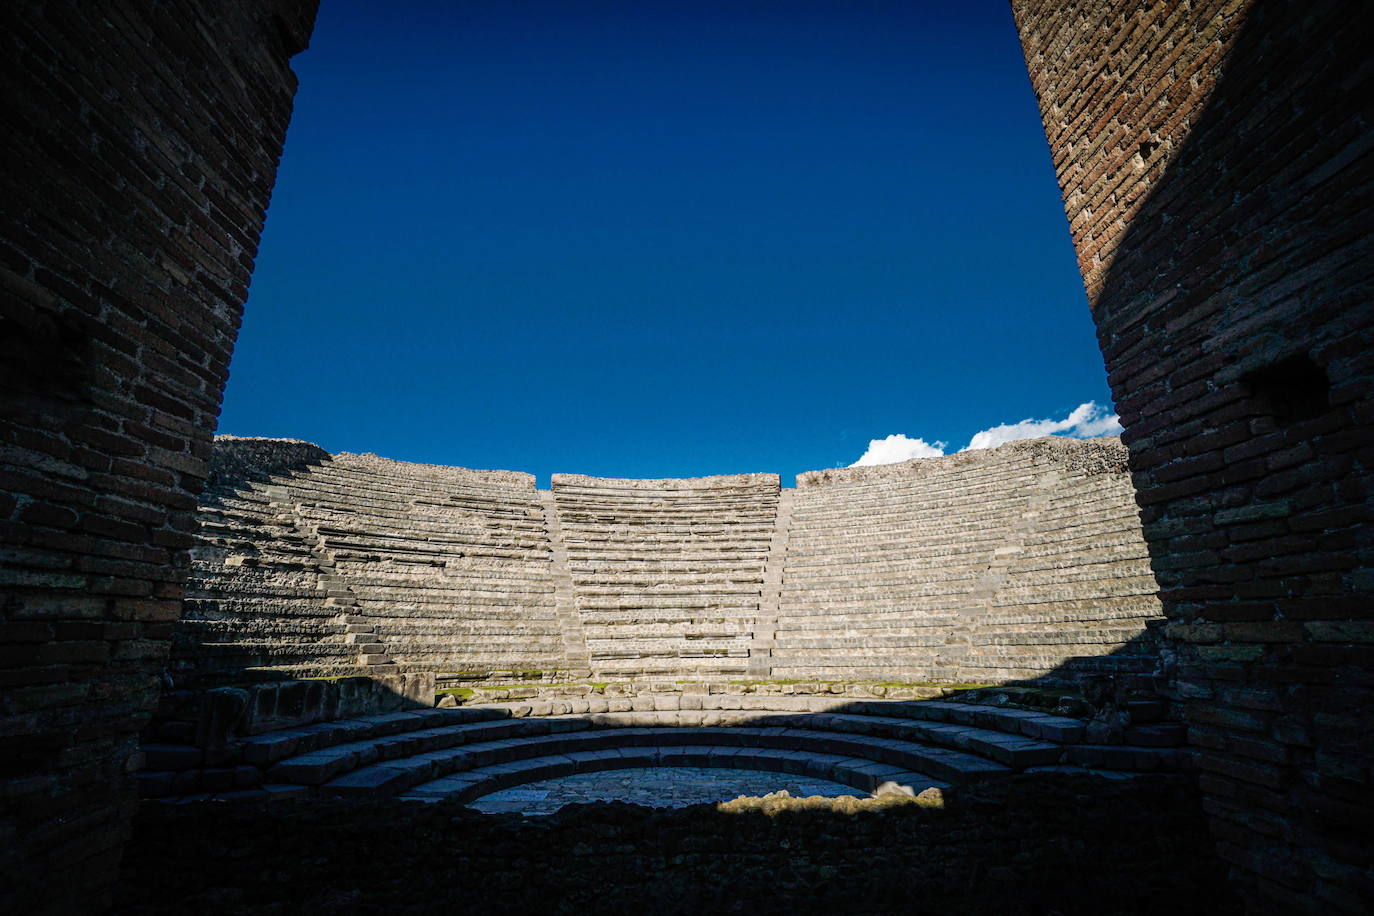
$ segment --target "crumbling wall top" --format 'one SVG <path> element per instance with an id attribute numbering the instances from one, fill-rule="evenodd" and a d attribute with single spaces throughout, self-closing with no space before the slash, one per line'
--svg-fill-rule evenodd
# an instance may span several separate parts
<path id="1" fill-rule="evenodd" d="M 330 460 L 330 454 L 315 444 L 295 439 L 217 435 L 214 440 L 210 478 L 212 482 L 244 479 L 259 476 L 268 476 L 323 463 Z"/>
<path id="2" fill-rule="evenodd" d="M 1128 452 L 1118 437 L 1103 437 L 1085 440 L 1051 436 L 1007 443 L 994 448 L 960 452 L 953 455 L 931 458 L 920 458 L 894 464 L 826 469 L 801 473 L 797 477 L 797 488 L 868 483 L 884 480 L 914 477 L 937 472 L 952 466 L 989 463 L 1020 454 L 1028 456 L 1035 460 L 1090 474 L 1126 474 Z"/>
<path id="3" fill-rule="evenodd" d="M 535 475 L 525 472 L 491 469 L 476 469 L 402 461 L 382 457 L 372 453 L 357 454 L 344 452 L 333 457 L 341 463 L 363 466 L 375 472 L 403 476 L 418 476 L 459 485 L 468 484 L 477 484 L 527 490 L 535 490 Z"/>
<path id="4" fill-rule="evenodd" d="M 653 490 L 665 491 L 674 490 L 697 490 L 768 486 L 780 487 L 780 475 L 769 473 L 750 473 L 674 479 L 630 479 L 594 477 L 585 475 L 560 473 L 552 475 L 552 486 L 582 487 L 606 489 Z"/>

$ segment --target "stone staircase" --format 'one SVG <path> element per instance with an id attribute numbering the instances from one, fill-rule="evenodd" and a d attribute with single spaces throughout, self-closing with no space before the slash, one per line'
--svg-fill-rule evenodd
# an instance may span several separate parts
<path id="1" fill-rule="evenodd" d="M 1035 711 L 944 701 L 860 700 L 829 696 L 779 696 L 682 693 L 615 697 L 595 696 L 394 712 L 288 728 L 243 738 L 215 752 L 171 744 L 144 745 L 149 768 L 138 776 L 146 797 L 175 802 L 215 799 L 225 801 L 318 796 L 396 796 L 424 802 L 453 796 L 464 802 L 513 785 L 577 773 L 642 766 L 708 766 L 773 770 L 838 781 L 868 793 L 884 789 L 917 793 L 927 787 L 954 785 L 1022 772 L 1092 772 L 1110 776 L 1191 768 L 1192 753 L 1181 748 L 1183 728 L 1167 723 L 1138 723 L 1126 732 L 1131 744 L 1090 744 L 1091 729 L 1085 720 Z"/>
<path id="2" fill-rule="evenodd" d="M 550 541 L 542 507 L 531 475 L 415 465 L 367 456 L 341 455 L 291 483 L 302 512 L 318 527 L 340 573 L 357 596 L 361 612 L 372 622 L 395 659 L 407 669 L 482 676 L 510 672 L 543 671 L 565 667 L 555 603 Z"/>
<path id="3" fill-rule="evenodd" d="M 557 474 L 552 479 L 552 503 L 559 519 L 574 601 L 594 678 L 668 678 L 742 674 L 749 670 L 752 644 L 763 612 L 761 602 L 780 489 L 776 475 L 743 475 L 685 480 L 618 480 Z"/>
<path id="4" fill-rule="evenodd" d="M 347 629 L 341 618 L 340 597 L 347 594 L 322 566 L 316 538 L 298 524 L 298 520 L 263 484 L 213 485 L 201 496 L 200 525 L 193 550 L 183 615 L 174 632 L 170 669 L 187 674 L 266 671 L 305 674 L 350 674 L 360 665 L 359 653 L 346 637 Z"/>
<path id="5" fill-rule="evenodd" d="M 1156 662 L 1159 641 L 1153 630 L 1162 624 L 1153 575 L 1128 477 L 1068 471 L 1045 486 L 1046 498 L 1008 563 L 1005 583 L 990 597 L 985 614 L 969 636 L 974 649 L 968 664 L 986 672 L 977 679 L 1026 679 L 1059 667 L 1065 674 L 1092 673 L 1121 675 L 1150 673 Z"/>
<path id="6" fill-rule="evenodd" d="M 394 665 L 405 670 L 484 676 L 553 671 L 568 667 L 554 602 L 555 580 L 545 513 L 530 475 L 423 466 L 365 456 L 339 455 L 318 463 L 221 487 L 202 500 L 201 527 L 190 580 L 187 618 L 178 635 L 182 665 L 192 669 L 254 673 L 264 668 L 292 676 L 349 674 Z"/>

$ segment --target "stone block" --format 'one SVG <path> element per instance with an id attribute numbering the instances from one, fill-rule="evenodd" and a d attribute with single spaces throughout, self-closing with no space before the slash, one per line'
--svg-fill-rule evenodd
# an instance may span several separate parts
<path id="1" fill-rule="evenodd" d="M 204 759 L 204 753 L 200 748 L 186 745 L 154 744 L 145 744 L 140 748 L 145 758 L 145 765 L 148 770 L 159 771 L 184 771 L 200 767 Z"/>

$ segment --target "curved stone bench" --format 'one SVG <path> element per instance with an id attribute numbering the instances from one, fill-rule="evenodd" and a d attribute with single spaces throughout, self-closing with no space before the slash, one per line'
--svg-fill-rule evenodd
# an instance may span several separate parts
<path id="1" fill-rule="evenodd" d="M 789 762 L 777 769 L 834 780 L 870 791 L 887 781 L 925 788 L 1004 775 L 1009 769 L 971 756 L 922 747 L 913 743 L 783 727 L 659 728 L 586 728 L 581 730 L 484 741 L 359 768 L 319 786 L 321 795 L 391 795 L 410 788 L 411 794 L 444 795 L 461 786 L 466 799 L 524 782 L 589 771 L 638 766 L 707 766 L 749 768 L 751 757 Z M 937 764 L 957 779 L 946 780 L 927 772 Z M 848 761 L 842 774 L 831 772 L 838 761 Z M 544 764 L 557 761 L 559 772 L 545 772 Z M 527 727 L 542 724 L 542 720 L 526 720 Z"/>
<path id="2" fill-rule="evenodd" d="M 675 747 L 636 747 L 607 751 L 586 751 L 532 758 L 440 778 L 418 785 L 399 797 L 406 801 L 432 802 L 452 797 L 465 803 L 512 786 L 571 775 L 617 769 L 659 767 L 706 767 L 759 770 L 807 776 L 841 783 L 869 793 L 891 790 L 915 795 L 928 788 L 945 788 L 946 784 L 923 775 L 862 758 L 789 750 L 688 745 Z"/>
<path id="3" fill-rule="evenodd" d="M 268 797 L 297 789 L 300 795 L 393 795 L 446 779 L 442 786 L 412 793 L 470 798 L 526 781 L 586 771 L 591 766 L 697 765 L 688 763 L 648 763 L 643 748 L 655 748 L 656 760 L 681 758 L 680 747 L 708 748 L 706 766 L 745 766 L 737 758 L 743 749 L 765 761 L 790 761 L 808 774 L 867 789 L 904 773 L 902 784 L 956 784 L 1046 768 L 1129 772 L 1187 768 L 1192 758 L 1174 746 L 1182 738 L 1165 727 L 1136 730 L 1137 746 L 1081 745 L 1086 726 L 1081 720 L 1029 711 L 938 701 L 862 701 L 826 696 L 664 695 L 617 698 L 597 696 L 402 712 L 288 729 L 241 740 L 233 762 L 263 774 L 244 791 L 218 784 L 220 798 Z M 152 745 L 144 747 L 152 769 L 193 768 L 199 749 Z M 188 794 L 188 781 L 170 773 L 148 772 L 139 776 L 152 795 Z"/>

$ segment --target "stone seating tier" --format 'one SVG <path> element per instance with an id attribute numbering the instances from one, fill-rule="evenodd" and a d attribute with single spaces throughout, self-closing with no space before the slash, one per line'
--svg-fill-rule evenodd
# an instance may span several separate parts
<path id="1" fill-rule="evenodd" d="M 529 671 L 610 679 L 712 676 L 956 681 L 1142 666 L 1145 624 L 1160 613 L 1120 443 L 1041 441 L 894 466 L 829 470 L 799 476 L 796 491 L 780 491 L 774 474 L 642 482 L 555 474 L 551 491 L 538 491 L 530 474 L 439 467 L 312 450 L 305 460 L 270 440 L 224 440 L 202 506 L 202 521 L 174 663 L 180 669 L 279 666 L 294 673 L 334 673 L 350 662 L 480 678 L 482 672 Z M 1106 652 L 1117 656 L 1092 666 L 1086 658 Z"/>
<path id="2" fill-rule="evenodd" d="M 594 677 L 656 677 L 681 672 L 722 675 L 746 672 L 757 620 L 762 616 L 761 601 L 779 494 L 775 475 L 742 475 L 686 481 L 633 481 L 554 475 L 550 504 L 557 513 L 569 584 L 567 601 Z"/>
<path id="3" fill-rule="evenodd" d="M 485 664 L 489 669 L 524 670 L 558 667 L 564 655 L 553 611 L 553 589 L 543 513 L 530 475 L 432 468 L 364 456 L 341 455 L 303 466 L 272 468 L 254 462 L 245 480 L 218 479 L 223 498 L 207 512 L 188 598 L 180 643 L 220 641 L 226 629 L 239 631 L 236 646 L 216 645 L 192 659 L 194 667 L 228 667 L 233 658 L 248 669 L 275 661 L 285 670 L 322 674 L 400 664 L 414 670 L 470 671 Z M 282 635 L 271 618 L 305 613 L 328 620 L 312 632 L 293 631 L 290 646 L 275 656 L 260 644 Z M 301 567 L 293 594 L 303 601 L 293 608 L 265 598 L 288 573 L 274 567 L 285 558 Z M 243 549 L 254 549 L 256 573 L 223 575 Z M 207 626 L 195 617 L 230 618 L 231 626 Z M 252 448 L 251 441 L 239 440 L 230 448 Z M 455 657 L 457 645 L 474 647 Z"/>
<path id="4" fill-rule="evenodd" d="M 981 511 L 991 516 L 1011 509 L 1034 491 L 1035 475 L 1028 474 L 1025 482 L 1012 481 L 938 493 L 923 493 L 918 489 L 885 487 L 879 490 L 861 491 L 851 487 L 840 487 L 832 490 L 798 491 L 794 510 L 798 521 L 818 529 L 838 527 L 855 518 L 871 518 L 878 522 L 909 517 L 930 517 L 951 516 L 963 510 Z M 955 481 L 945 481 L 944 487 L 958 487 Z"/>
<path id="5" fill-rule="evenodd" d="M 421 802 L 449 796 L 468 801 L 499 788 L 559 775 L 630 766 L 677 765 L 748 767 L 814 775 L 873 791 L 887 782 L 911 792 L 1047 768 L 1128 773 L 1191 768 L 1180 726 L 1142 724 L 1126 729 L 1127 744 L 1095 745 L 1085 720 L 1035 711 L 943 701 L 859 700 L 829 696 L 791 696 L 662 694 L 521 701 L 446 709 L 424 709 L 339 720 L 251 735 L 212 750 L 182 744 L 145 743 L 148 768 L 139 777 L 145 796 L 174 802 L 213 797 L 233 801 L 305 795 L 401 795 Z"/>

